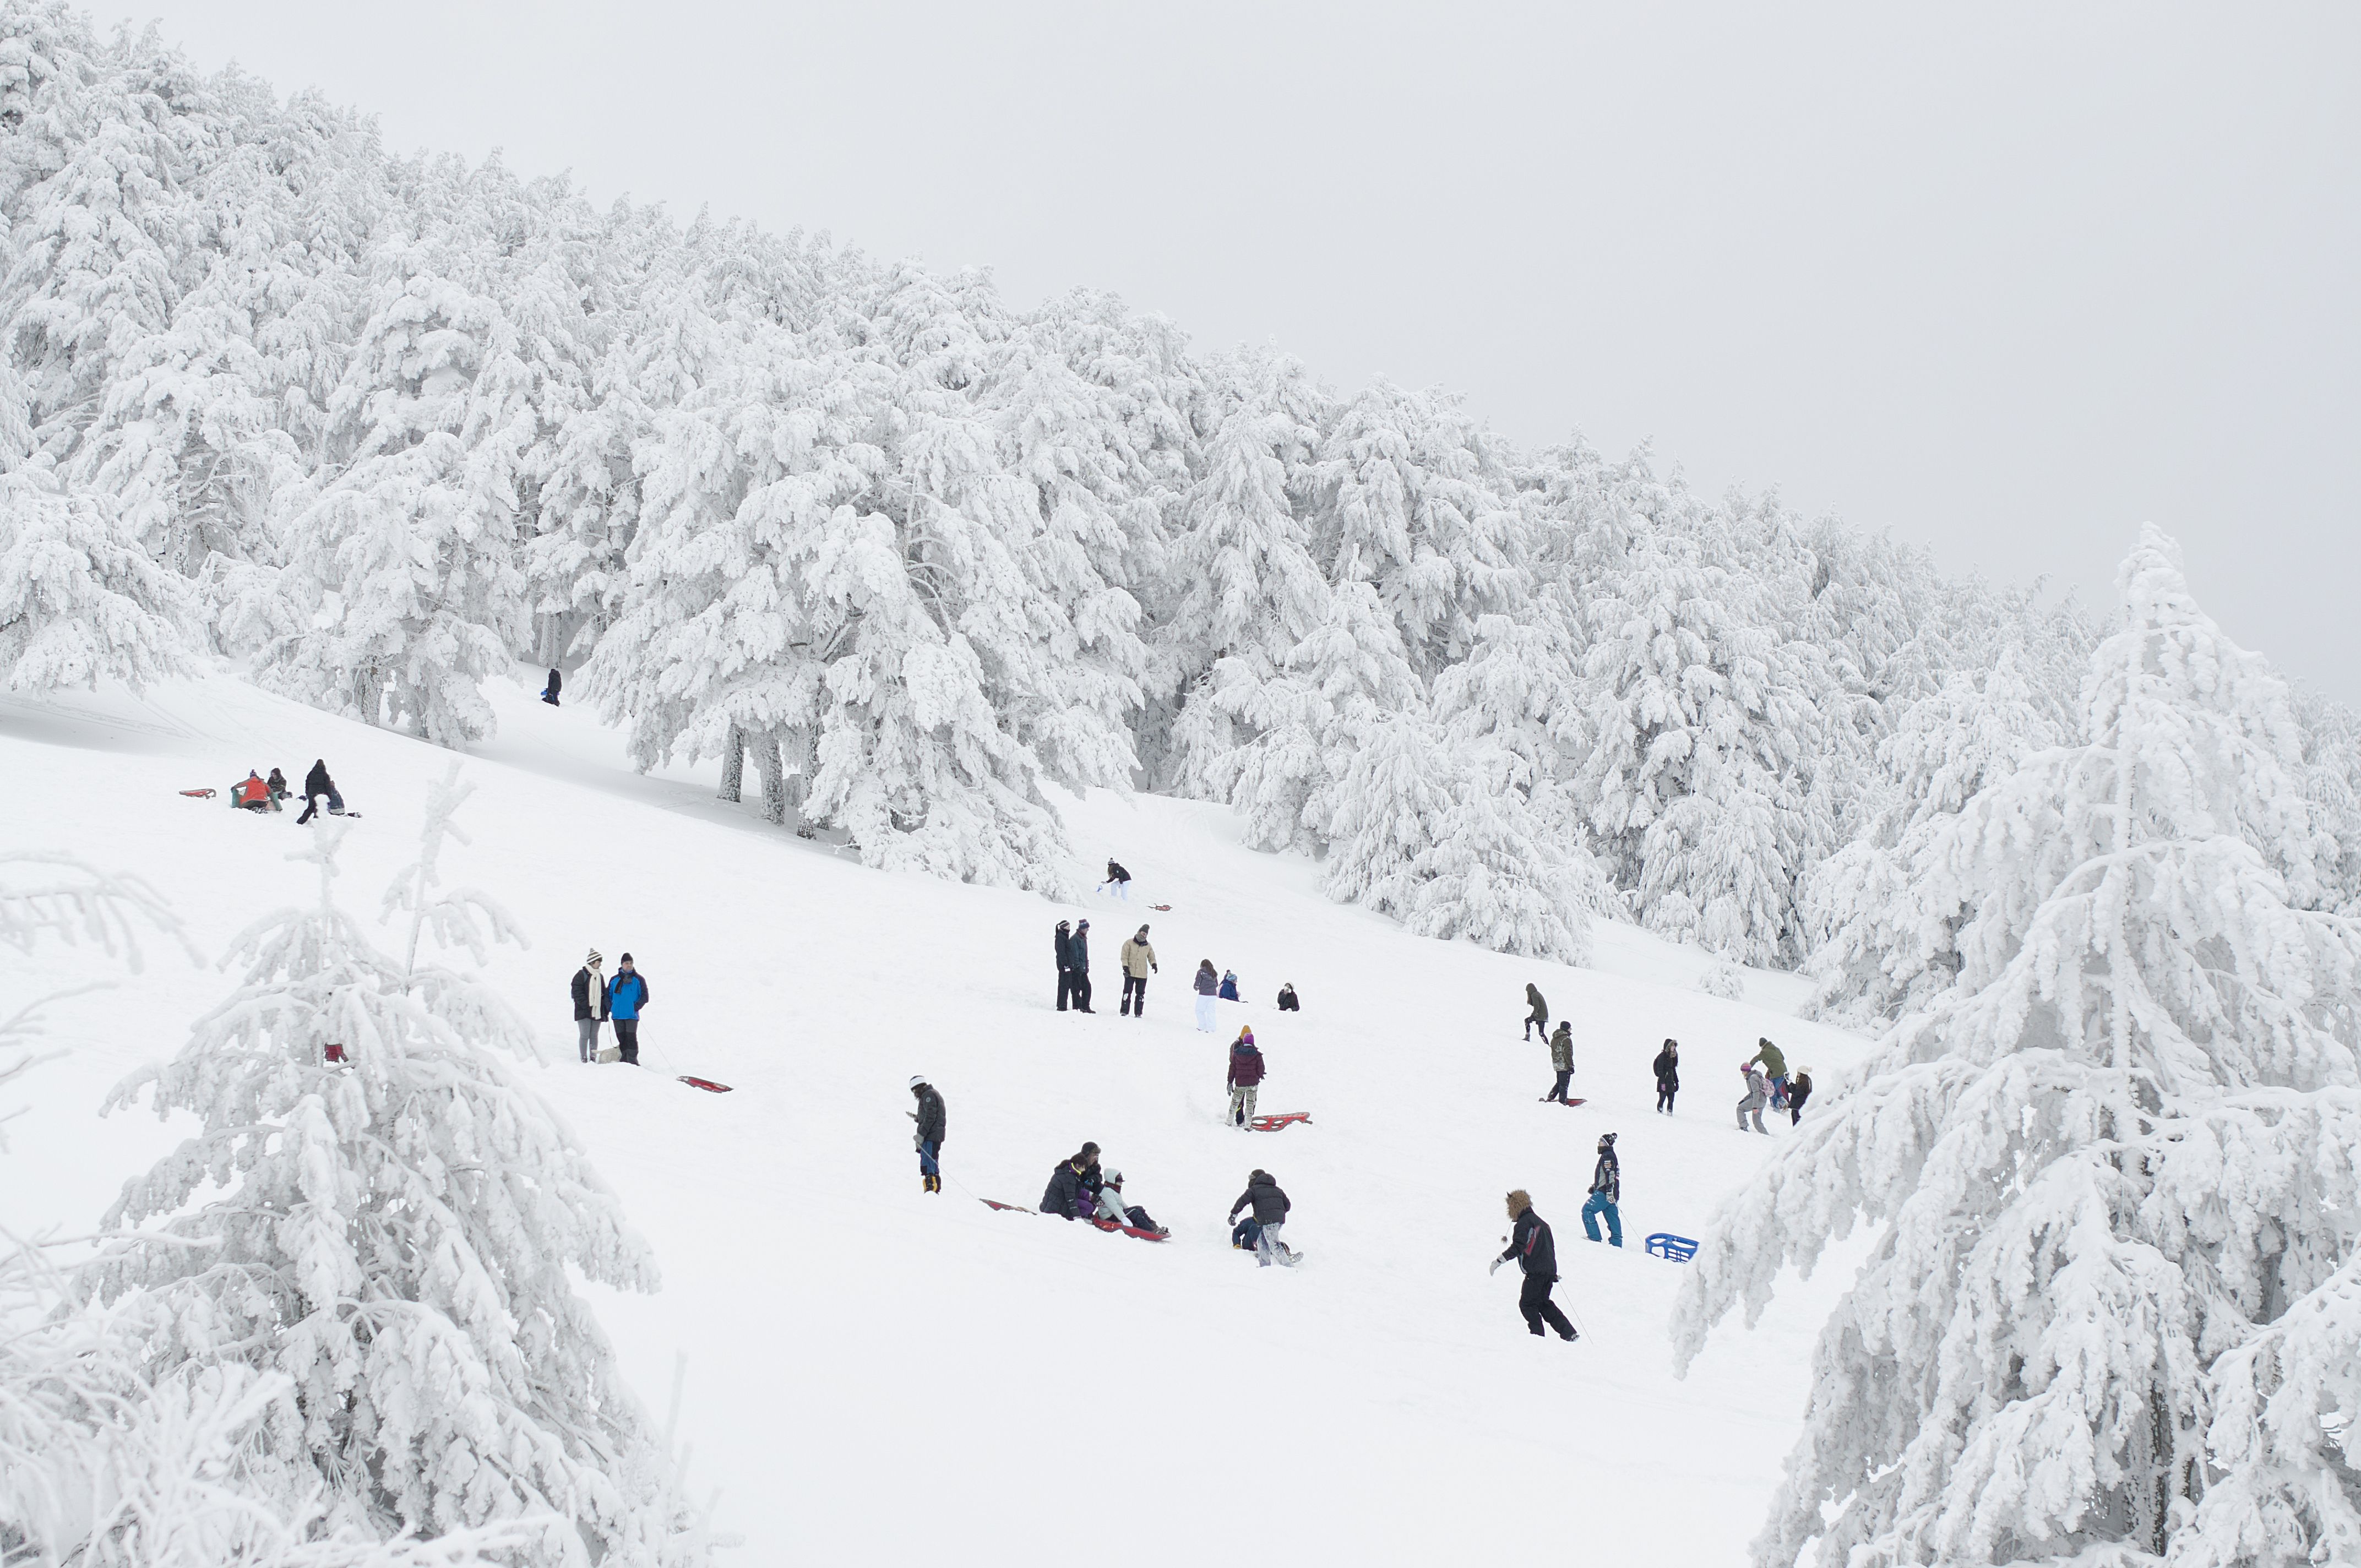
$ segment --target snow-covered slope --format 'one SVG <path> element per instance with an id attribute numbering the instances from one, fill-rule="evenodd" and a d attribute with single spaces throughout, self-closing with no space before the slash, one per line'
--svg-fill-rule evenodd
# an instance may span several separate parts
<path id="1" fill-rule="evenodd" d="M 1771 1146 L 1732 1127 L 1738 1064 L 1766 1032 L 1828 1084 L 1863 1043 L 1786 1015 L 1802 989 L 1784 976 L 1749 974 L 1747 1005 L 1697 993 L 1703 959 L 1621 927 L 1598 929 L 1597 969 L 1574 970 L 1411 938 L 1385 920 L 1322 899 L 1309 861 L 1246 851 L 1226 810 L 1159 798 L 1093 795 L 1068 813 L 1085 869 L 1114 853 L 1136 873 L 1135 904 L 1061 910 L 1030 895 L 873 872 L 715 799 L 709 776 L 634 776 L 594 716 L 499 685 L 501 733 L 466 765 L 478 788 L 447 872 L 501 900 L 536 944 L 495 958 L 494 980 L 543 1030 L 547 1069 L 529 1075 L 587 1145 L 664 1262 L 665 1291 L 599 1303 L 642 1396 L 660 1408 L 682 1354 L 695 1492 L 720 1487 L 719 1524 L 748 1538 L 748 1563 L 1034 1563 L 1080 1551 L 1122 1563 L 1524 1561 L 1733 1563 L 1757 1525 L 1799 1422 L 1809 1339 L 1834 1280 L 1785 1295 L 1758 1330 L 1728 1334 L 1683 1383 L 1669 1374 L 1665 1320 L 1681 1270 L 1640 1250 L 1650 1231 L 1696 1232 Z M 15 847 L 64 849 L 146 876 L 179 907 L 210 957 L 256 916 L 310 895 L 291 814 L 258 819 L 173 793 L 324 757 L 357 811 L 341 888 L 367 914 L 412 847 L 425 785 L 452 754 L 289 704 L 219 675 L 134 699 L 115 692 L 0 706 L 0 796 Z M 93 1118 L 103 1090 L 135 1064 L 171 1050 L 231 981 L 156 946 L 145 973 L 56 1009 L 52 1034 L 75 1053 L 29 1080 L 0 1172 L 0 1223 L 88 1225 L 126 1175 L 175 1135 L 143 1117 Z M 642 1035 L 650 1072 L 575 1065 L 566 981 L 588 946 L 635 955 L 654 992 Z M 1174 1237 L 1161 1247 L 973 1201 L 1037 1201 L 1053 1163 L 1091 1138 Z M 1555 1225 L 1579 1345 L 1530 1338 L 1516 1316 L 1512 1273 L 1487 1276 L 1515 1186 Z M 1290 1191 L 1304 1268 L 1260 1270 L 1227 1245 L 1226 1209 L 1259 1164 Z M 1313 1124 L 1263 1136 L 1221 1126 L 1224 1047 L 1250 1021 L 1271 1064 L 1263 1108 L 1312 1111 Z M 1527 980 L 1576 1022 L 1580 1109 L 1545 1104 L 1547 1053 L 1518 1038 Z M 1620 1134 L 1628 1249 L 1585 1245 L 1578 1213 L 1598 1133 Z M 922 1195 L 910 1146 L 906 1078 L 924 1070 L 949 1100 L 948 1192 Z M 1091 917 L 1097 1016 L 1054 1014 L 1049 928 L 1061 915 Z M 1145 919 L 1162 963 L 1144 1024 L 1115 1015 L 1117 943 Z M 1213 1037 L 1193 1031 L 1186 980 L 1202 957 L 1245 983 Z M 112 971 L 89 953 L 8 965 L 10 999 Z M 1648 1061 L 1668 1034 L 1685 1047 L 1680 1115 L 1655 1116 Z M 1305 1000 L 1300 1016 L 1268 1005 L 1289 980 Z M 675 1082 L 697 1072 L 737 1086 L 717 1096 Z"/>

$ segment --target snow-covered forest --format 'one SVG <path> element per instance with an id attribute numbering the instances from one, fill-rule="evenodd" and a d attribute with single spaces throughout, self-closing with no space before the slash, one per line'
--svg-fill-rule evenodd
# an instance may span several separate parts
<path id="1" fill-rule="evenodd" d="M 491 676 L 555 664 L 652 766 L 719 758 L 726 789 L 880 867 L 1071 897 L 1075 853 L 1056 801 L 1103 785 L 1233 806 L 1256 848 L 1314 856 L 1325 892 L 1430 937 L 1578 965 L 1604 920 L 1813 981 L 1812 1015 L 1879 1036 L 1878 1052 L 1718 1223 L 1682 1298 L 1682 1354 L 1861 1223 L 1874 1250 L 1822 1340 L 1810 1423 L 1758 1560 L 1843 1563 L 2323 1563 L 2361 1558 L 2361 718 L 2288 684 L 2206 619 L 2162 534 L 2127 538 L 2119 603 L 2094 607 L 1942 572 L 1928 554 L 1757 493 L 1698 495 L 1653 454 L 1512 445 L 1447 391 L 1337 388 L 1275 349 L 1217 350 L 1089 291 L 1012 309 L 984 275 L 877 260 L 831 239 L 587 199 L 561 181 L 386 147 L 360 113 L 191 64 L 153 35 L 103 38 L 59 4 L 0 0 L 0 666 L 12 691 L 156 681 L 222 660 L 278 695 L 462 751 L 492 735 Z M 598 1179 L 473 1047 L 511 1025 L 457 975 L 381 956 L 335 908 L 328 841 L 319 905 L 243 939 L 244 989 L 143 1087 L 220 1134 L 130 1190 L 109 1225 L 159 1223 L 81 1303 L 26 1250 L 0 1287 L 49 1327 L 0 1351 L 0 1458 L 81 1432 L 95 1492 L 13 1499 L 0 1562 L 49 1521 L 203 1516 L 137 1490 L 159 1475 L 281 1498 L 269 1522 L 209 1526 L 185 1561 L 326 1563 L 701 1560 L 705 1541 L 566 1277 L 653 1278 Z M 223 1267 L 342 1293 L 431 1259 L 455 1268 L 391 1291 L 441 1302 L 434 1334 L 304 1342 L 231 1372 L 198 1354 L 302 1314 L 199 1276 Z M 270 1167 L 230 1148 L 290 1085 L 258 1042 L 262 1021 L 384 1041 Z M 276 1216 L 331 1171 L 445 1236 L 389 1235 L 373 1257 L 233 1207 L 171 1218 L 235 1165 Z M 132 887 L 74 868 L 0 933 L 24 949 L 71 927 L 116 942 L 165 916 Z M 289 1425 L 285 1389 L 399 1387 L 413 1360 L 477 1391 L 459 1409 L 357 1409 Z M 420 1161 L 500 1169 L 457 1215 L 404 1183 Z M 561 1355 L 520 1366 L 490 1281 L 525 1291 Z M 423 1094 L 438 1098 L 412 1135 L 489 1142 L 386 1155 L 365 1130 Z M 528 1540 L 513 1522 L 563 1498 L 576 1528 Z M 126 1524 L 111 1563 L 178 1562 Z M 405 907 L 423 910 L 452 786 Z M 497 916 L 437 915 L 480 946 Z"/>
<path id="2" fill-rule="evenodd" d="M 385 148 L 358 115 L 234 74 L 203 77 L 152 37 L 96 40 L 68 10 L 13 0 L 0 23 L 0 200 L 8 354 L 0 366 L 0 452 L 10 468 L 0 650 L 14 686 L 168 670 L 185 646 L 223 652 L 301 700 L 461 748 L 491 728 L 479 682 L 514 661 L 562 664 L 653 760 L 721 756 L 782 821 L 841 834 L 868 863 L 1056 891 L 1061 827 L 1044 786 L 1131 785 L 1235 803 L 1262 845 L 1324 854 L 1332 891 L 1432 934 L 1534 955 L 1579 957 L 1587 918 L 1608 914 L 1750 963 L 1799 965 L 1820 948 L 1850 976 L 1886 924 L 1912 927 L 1908 973 L 1876 976 L 1871 1008 L 1905 1000 L 1947 957 L 1917 915 L 1858 915 L 1982 775 L 2070 721 L 2102 621 L 2026 591 L 1945 578 L 1925 554 L 1756 495 L 1697 496 L 1649 455 L 1510 446 L 1446 392 L 1334 389 L 1279 352 L 1197 350 L 1174 325 L 1085 291 L 1015 311 L 979 272 L 942 276 L 817 238 L 620 203 L 601 213 L 562 181 Z M 2312 713 L 2315 795 L 2345 808 L 2356 777 L 2349 717 Z M 2350 900 L 2361 881 L 2334 866 L 2321 896 Z"/>

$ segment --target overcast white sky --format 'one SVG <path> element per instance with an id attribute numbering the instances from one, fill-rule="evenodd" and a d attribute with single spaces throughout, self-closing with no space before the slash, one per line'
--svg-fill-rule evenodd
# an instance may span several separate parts
<path id="1" fill-rule="evenodd" d="M 1792 505 L 1934 543 L 1946 565 L 2019 581 L 2042 573 L 2105 600 L 2114 564 L 2144 520 L 2179 534 L 2200 598 L 2235 636 L 2350 702 L 2361 694 L 2361 5 L 1623 5 L 985 4 L 837 5 L 408 0 L 395 6 L 277 0 L 99 0 L 100 20 L 155 18 L 205 67 L 236 60 L 281 89 L 313 85 L 378 115 L 391 145 L 504 154 L 522 173 L 568 170 L 598 200 L 622 194 L 830 232 L 872 252 L 991 267 L 1016 302 L 1087 283 L 1171 317 L 1204 344 L 1274 340 L 1342 388 L 1376 377 L 1460 389 L 1490 424 L 1527 442 L 1580 430 L 1612 453 L 1646 439 L 1704 486 L 1776 485 Z"/>

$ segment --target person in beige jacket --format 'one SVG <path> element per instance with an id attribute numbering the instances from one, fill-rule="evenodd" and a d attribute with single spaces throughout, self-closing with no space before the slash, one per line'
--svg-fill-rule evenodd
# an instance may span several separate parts
<path id="1" fill-rule="evenodd" d="M 1158 972 L 1155 951 L 1148 941 L 1148 927 L 1144 925 L 1119 949 L 1125 984 L 1118 1014 L 1144 1017 L 1146 986 L 1149 973 Z"/>

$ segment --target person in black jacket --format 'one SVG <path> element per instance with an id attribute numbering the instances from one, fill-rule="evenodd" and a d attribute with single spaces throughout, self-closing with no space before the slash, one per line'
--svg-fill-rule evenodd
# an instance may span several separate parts
<path id="1" fill-rule="evenodd" d="M 594 1064 L 598 1050 L 598 1025 L 605 1018 L 606 980 L 601 970 L 602 957 L 595 948 L 588 952 L 584 964 L 571 979 L 571 993 L 581 1061 Z"/>
<path id="2" fill-rule="evenodd" d="M 562 678 L 560 671 L 555 666 L 549 670 L 547 682 L 544 692 L 540 694 L 541 699 L 551 706 L 560 706 L 559 697 L 562 687 Z"/>
<path id="3" fill-rule="evenodd" d="M 1250 1173 L 1247 1189 L 1233 1205 L 1228 1218 L 1235 1223 L 1241 1210 L 1251 1207 L 1252 1216 L 1260 1229 L 1257 1247 L 1258 1266 L 1268 1266 L 1275 1261 L 1292 1267 L 1303 1255 L 1289 1247 L 1279 1238 L 1292 1205 L 1269 1174 L 1257 1168 Z"/>
<path id="4" fill-rule="evenodd" d="M 1075 1010 L 1086 1014 L 1093 1013 L 1088 944 L 1090 922 L 1082 918 L 1075 924 L 1070 945 L 1071 979 L 1071 991 Z"/>
<path id="5" fill-rule="evenodd" d="M 1664 1113 L 1673 1113 L 1675 1102 L 1679 1087 L 1677 1042 L 1668 1037 L 1653 1064 L 1657 1088 L 1656 1111 Z"/>
<path id="6" fill-rule="evenodd" d="M 1056 926 L 1053 937 L 1053 951 L 1058 975 L 1056 1011 L 1067 1011 L 1073 988 L 1072 974 L 1072 935 L 1070 922 L 1061 920 Z"/>
<path id="7" fill-rule="evenodd" d="M 320 797 L 326 796 L 328 812 L 341 815 L 345 809 L 345 802 L 325 768 L 324 760 L 316 759 L 306 775 L 304 791 L 307 800 L 306 809 L 298 818 L 298 826 L 306 823 L 320 810 Z"/>
<path id="8" fill-rule="evenodd" d="M 1548 1035 L 1549 1011 L 1546 1002 L 1535 984 L 1528 983 L 1525 990 L 1531 1011 L 1525 1022 L 1524 1039 L 1530 1041 L 1533 1028 L 1538 1025 L 1546 1039 Z"/>
<path id="9" fill-rule="evenodd" d="M 910 1113 L 917 1124 L 915 1141 L 922 1175 L 922 1190 L 939 1193 L 942 1190 L 939 1159 L 947 1129 L 947 1116 L 944 1100 L 922 1074 L 910 1079 L 910 1086 L 918 1108 Z"/>
<path id="10" fill-rule="evenodd" d="M 1791 1126 L 1799 1125 L 1801 1110 L 1814 1090 L 1808 1068 L 1801 1068 L 1788 1084 L 1788 1102 L 1791 1113 Z"/>
<path id="11" fill-rule="evenodd" d="M 1524 1277 L 1519 1302 L 1520 1311 L 1533 1336 L 1544 1335 L 1544 1322 L 1568 1343 L 1579 1337 L 1571 1323 L 1551 1299 L 1551 1292 L 1558 1278 L 1552 1230 L 1532 1207 L 1528 1193 L 1521 1190 L 1506 1194 L 1507 1209 L 1514 1225 L 1508 1247 L 1490 1266 L 1493 1272 L 1511 1258 L 1518 1262 Z"/>
<path id="12" fill-rule="evenodd" d="M 1079 1218 L 1095 1207 L 1095 1197 L 1091 1198 L 1089 1208 L 1084 1205 L 1082 1181 L 1085 1172 L 1095 1172 L 1099 1146 L 1093 1143 L 1085 1143 L 1077 1154 L 1061 1162 L 1053 1171 L 1040 1205 L 1041 1212 L 1071 1220 Z"/>
<path id="13" fill-rule="evenodd" d="M 1118 862 L 1111 859 L 1107 863 L 1105 879 L 1095 891 L 1105 892 L 1110 891 L 1118 901 L 1127 901 L 1131 874 Z"/>
<path id="14" fill-rule="evenodd" d="M 1284 983 L 1278 993 L 1277 1002 L 1278 1011 L 1300 1011 L 1300 1002 L 1291 982 Z"/>
<path id="15" fill-rule="evenodd" d="M 1602 1215 L 1606 1220 L 1612 1246 L 1620 1247 L 1623 1245 L 1620 1216 L 1620 1164 L 1615 1148 L 1616 1134 L 1603 1134 L 1597 1146 L 1598 1154 L 1589 1194 L 1581 1213 L 1587 1237 L 1595 1243 L 1601 1239 L 1597 1219 Z"/>

